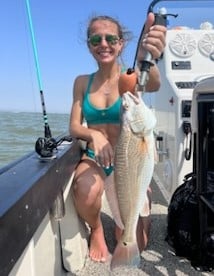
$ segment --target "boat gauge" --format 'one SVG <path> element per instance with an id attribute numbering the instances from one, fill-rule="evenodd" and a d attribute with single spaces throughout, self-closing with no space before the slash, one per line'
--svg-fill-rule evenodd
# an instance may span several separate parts
<path id="1" fill-rule="evenodd" d="M 214 33 L 207 33 L 203 35 L 201 39 L 200 39 L 198 43 L 198 47 L 201 53 L 208 57 L 209 56 L 214 52 Z"/>
<path id="2" fill-rule="evenodd" d="M 172 52 L 176 55 L 183 58 L 192 56 L 194 54 L 197 47 L 197 43 L 195 39 L 191 34 L 182 32 L 180 32 L 176 34 L 175 38 L 170 41 L 169 43 L 169 47 Z"/>

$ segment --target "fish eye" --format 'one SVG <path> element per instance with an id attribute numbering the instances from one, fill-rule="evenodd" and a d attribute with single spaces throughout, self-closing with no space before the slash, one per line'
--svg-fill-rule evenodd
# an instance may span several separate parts
<path id="1" fill-rule="evenodd" d="M 129 105 L 126 101 L 123 105 L 124 109 L 128 110 L 129 106 Z"/>

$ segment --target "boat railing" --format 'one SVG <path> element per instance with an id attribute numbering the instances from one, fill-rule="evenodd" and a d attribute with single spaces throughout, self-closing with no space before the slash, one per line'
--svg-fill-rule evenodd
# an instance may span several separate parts
<path id="1" fill-rule="evenodd" d="M 61 235 L 57 236 L 57 232 L 54 227 L 58 228 L 58 224 L 60 220 L 58 207 L 61 208 L 61 217 L 65 215 L 63 210 L 66 198 L 61 197 L 65 192 L 68 185 L 72 181 L 72 177 L 76 167 L 81 157 L 81 149 L 78 141 L 73 141 L 70 143 L 64 143 L 59 146 L 56 157 L 50 160 L 42 160 L 34 151 L 17 161 L 3 168 L 0 173 L 0 266 L 0 275 L 30 275 L 32 274 L 22 274 L 18 271 L 23 271 L 22 265 L 16 263 L 23 262 L 24 257 L 23 252 L 33 243 L 34 248 L 39 244 L 38 240 L 42 237 L 42 233 L 49 223 L 53 237 L 52 240 L 56 239 L 56 235 L 59 242 L 63 243 Z M 47 248 L 43 247 L 36 258 L 38 259 L 40 254 L 46 254 L 50 261 L 51 257 L 47 252 Z M 56 247 L 60 248 L 62 244 L 55 245 L 50 243 L 50 237 L 48 247 L 55 247 L 54 251 L 56 255 Z M 42 229 L 38 230 L 42 223 L 44 224 L 45 217 L 48 221 Z M 66 197 L 71 200 L 70 190 L 68 189 Z M 72 232 L 72 222 L 69 226 L 70 232 Z M 32 275 L 42 275 L 37 273 L 42 270 L 36 270 L 36 274 Z M 59 275 L 56 271 L 52 274 L 45 275 Z M 63 255 L 62 248 L 57 251 Z M 30 255 L 32 259 L 32 252 L 36 253 L 32 249 Z M 36 259 L 31 262 L 35 266 Z M 67 232 L 61 228 L 61 232 Z M 37 231 L 36 240 L 34 237 Z M 55 263 L 56 256 L 53 258 Z M 66 237 L 64 243 L 68 240 Z M 28 267 L 31 265 L 28 262 Z"/>

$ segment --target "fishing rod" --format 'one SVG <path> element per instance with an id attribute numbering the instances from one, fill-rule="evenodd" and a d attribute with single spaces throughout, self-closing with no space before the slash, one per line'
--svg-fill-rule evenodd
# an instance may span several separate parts
<path id="1" fill-rule="evenodd" d="M 154 25 L 156 24 L 160 25 L 167 26 L 167 18 L 168 16 L 172 16 L 176 18 L 179 14 L 168 14 L 165 8 L 160 8 L 158 12 L 154 12 L 154 8 L 157 3 L 162 2 L 170 2 L 168 3 L 177 2 L 200 2 L 203 0 L 153 0 L 150 4 L 147 11 L 147 14 L 151 12 L 155 14 L 155 20 Z M 148 76 L 150 69 L 150 67 L 154 65 L 151 54 L 148 52 L 146 52 L 143 59 L 139 63 L 140 75 L 138 79 L 138 85 L 142 88 L 141 90 L 143 91 L 145 87 L 148 80 Z M 138 41 L 135 55 L 134 59 L 133 66 L 127 70 L 127 75 L 129 75 L 135 72 L 135 68 L 139 49 L 144 33 L 145 25 L 144 25 L 141 31 Z M 213 2 L 213 0 L 207 0 L 205 1 L 212 2 Z"/>
<path id="2" fill-rule="evenodd" d="M 121 74 L 121 76 L 119 80 L 119 91 L 121 95 L 129 89 L 132 93 L 135 93 L 135 89 L 136 85 L 137 84 L 141 91 L 144 91 L 149 78 L 150 67 L 154 65 L 154 61 L 150 52 L 147 51 L 144 55 L 144 59 L 139 61 L 139 66 L 140 74 L 137 78 L 137 75 L 135 69 L 137 60 L 138 52 L 140 48 L 144 33 L 145 29 L 145 24 L 144 24 L 141 31 L 138 41 L 136 49 L 134 58 L 133 65 L 132 67 L 128 68 L 125 74 Z M 179 15 L 172 14 L 168 14 L 165 8 L 163 8 L 159 9 L 158 14 L 153 12 L 153 6 L 158 2 L 162 0 L 156 0 L 151 3 L 147 12 L 147 13 L 152 12 L 154 14 L 155 18 L 153 25 L 160 25 L 167 26 L 167 18 L 168 16 L 172 16 L 176 17 Z"/>
<path id="3" fill-rule="evenodd" d="M 147 51 L 144 56 L 143 60 L 139 62 L 140 66 L 139 67 L 140 71 L 140 75 L 138 81 L 138 85 L 144 89 L 148 80 L 148 75 L 150 71 L 150 67 L 154 65 L 154 62 L 151 54 Z M 158 12 L 156 14 L 153 10 L 154 7 L 157 3 L 163 1 L 161 0 L 153 0 L 148 9 L 147 14 L 151 13 L 150 12 L 154 13 L 155 16 L 154 25 L 158 25 L 167 26 L 167 17 L 170 16 L 176 17 L 179 15 L 177 14 L 169 14 L 165 8 L 160 8 Z M 140 44 L 144 34 L 145 25 L 144 25 L 140 34 L 137 46 L 137 48 L 134 60 L 133 67 L 134 68 L 136 63 L 138 51 L 140 46 Z"/>
<path id="4" fill-rule="evenodd" d="M 53 157 L 53 151 L 58 148 L 56 147 L 60 144 L 65 140 L 71 142 L 71 137 L 66 136 L 57 141 L 53 138 L 52 137 L 51 131 L 48 122 L 48 118 L 46 110 L 45 102 L 44 98 L 43 87 L 42 83 L 40 67 L 39 63 L 38 54 L 35 37 L 31 12 L 29 0 L 25 0 L 27 12 L 30 31 L 34 57 L 35 62 L 37 79 L 40 93 L 41 102 L 43 115 L 44 125 L 44 137 L 39 137 L 36 142 L 35 147 L 36 152 L 43 158 L 49 158 Z"/>
<path id="5" fill-rule="evenodd" d="M 29 0 L 26 0 L 26 5 L 28 18 L 31 36 L 32 43 L 33 49 L 34 58 L 35 62 L 37 79 L 40 92 L 41 101 L 42 105 L 43 114 L 44 124 L 44 133 L 46 138 L 51 138 L 52 136 L 50 128 L 48 123 L 48 119 L 46 111 L 45 103 L 44 98 L 42 81 L 41 76 L 40 66 L 39 64 L 38 53 L 35 38 L 34 30 L 32 20 L 31 11 L 30 7 Z"/>

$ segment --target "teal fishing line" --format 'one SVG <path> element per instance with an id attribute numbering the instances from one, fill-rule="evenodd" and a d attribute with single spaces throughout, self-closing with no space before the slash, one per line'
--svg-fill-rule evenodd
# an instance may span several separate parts
<path id="1" fill-rule="evenodd" d="M 32 45 L 33 47 L 33 51 L 36 68 L 36 72 L 38 83 L 39 88 L 40 92 L 41 100 L 43 112 L 44 125 L 45 129 L 45 136 L 46 138 L 50 138 L 52 136 L 51 133 L 48 123 L 48 119 L 46 111 L 44 97 L 43 92 L 43 88 L 42 84 L 40 68 L 39 63 L 38 54 L 35 37 L 32 19 L 30 5 L 29 0 L 25 0 L 27 11 L 28 18 L 31 36 Z"/>
<path id="2" fill-rule="evenodd" d="M 33 52 L 35 61 L 36 69 L 37 78 L 40 91 L 41 90 L 43 90 L 41 77 L 41 73 L 39 64 L 38 53 L 35 38 L 34 30 L 33 26 L 31 13 L 29 1 L 27 0 L 26 1 L 26 5 L 28 18 L 30 30 L 31 35 L 31 39 L 33 48 Z"/>

